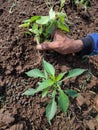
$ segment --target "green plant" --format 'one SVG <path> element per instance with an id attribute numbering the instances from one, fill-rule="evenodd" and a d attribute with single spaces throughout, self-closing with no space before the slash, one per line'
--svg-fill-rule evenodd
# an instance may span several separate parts
<path id="1" fill-rule="evenodd" d="M 19 27 L 27 27 L 28 29 L 28 31 L 24 33 L 32 35 L 32 33 L 35 37 L 37 41 L 37 45 L 38 44 L 43 41 L 51 39 L 51 35 L 55 29 L 56 30 L 58 28 L 64 31 L 69 32 L 69 29 L 66 23 L 65 24 L 65 20 L 68 21 L 66 13 L 63 13 L 62 11 L 63 5 L 64 7 L 65 0 L 61 0 L 60 8 L 58 12 L 56 12 L 52 9 L 54 8 L 52 6 L 49 12 L 49 15 L 47 16 L 34 16 L 27 20 L 23 21 L 23 25 L 22 23 Z"/>
<path id="2" fill-rule="evenodd" d="M 81 75 L 85 70 L 86 69 L 79 69 L 79 68 L 71 70 L 71 71 L 68 72 L 70 73 L 65 72 L 61 73 L 60 74 L 56 76 L 55 73 L 55 69 L 52 64 L 48 63 L 47 61 L 43 60 L 43 71 L 42 71 L 38 69 L 33 69 L 27 72 L 26 73 L 27 76 L 36 78 L 40 78 L 43 80 L 40 82 L 38 82 L 38 87 L 35 89 L 31 88 L 25 91 L 22 95 L 26 95 L 30 96 L 30 95 L 32 96 L 37 93 L 42 92 L 42 98 L 46 97 L 44 96 L 49 96 L 50 98 L 51 99 L 46 108 L 46 116 L 50 124 L 51 124 L 51 121 L 55 115 L 57 110 L 57 104 L 56 99 L 58 99 L 58 105 L 61 111 L 65 113 L 66 113 L 67 110 L 69 106 L 69 97 L 67 96 L 72 96 L 70 97 L 74 98 L 78 95 L 76 91 L 75 90 L 65 89 L 67 90 L 62 90 L 61 85 L 62 87 L 62 82 L 67 79 Z"/>
<path id="3" fill-rule="evenodd" d="M 86 12 L 88 6 L 89 0 L 73 0 L 76 6 L 80 6 L 84 8 Z"/>

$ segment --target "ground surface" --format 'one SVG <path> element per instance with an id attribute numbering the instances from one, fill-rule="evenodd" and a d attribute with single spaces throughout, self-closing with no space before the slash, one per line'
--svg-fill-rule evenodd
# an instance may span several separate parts
<path id="1" fill-rule="evenodd" d="M 20 30 L 18 27 L 24 19 L 26 19 L 34 15 L 44 15 L 48 13 L 48 8 L 43 0 L 28 0 L 30 1 L 22 0 L 0 0 L 0 60 L 0 95 L 5 97 L 0 101 L 0 130 L 98 130 L 98 123 L 96 119 L 98 115 L 95 102 L 98 94 L 98 56 L 93 57 L 85 59 L 79 58 L 77 56 L 69 55 L 65 56 L 58 54 L 54 52 L 48 52 L 42 53 L 37 52 L 35 48 L 35 43 L 33 46 L 33 39 L 30 37 L 24 37 L 23 30 Z M 33 97 L 24 97 L 20 95 L 28 88 L 32 87 L 36 87 L 37 80 L 32 79 L 27 77 L 24 72 L 34 67 L 42 68 L 41 61 L 43 57 L 55 66 L 57 73 L 67 70 L 67 71 L 73 68 L 79 67 L 84 68 L 89 70 L 92 74 L 87 73 L 79 77 L 79 78 L 64 82 L 64 87 L 71 88 L 78 91 L 79 95 L 76 99 L 70 99 L 70 107 L 66 116 L 58 110 L 56 115 L 52 122 L 52 124 L 50 127 L 45 116 L 45 109 L 47 98 L 42 99 L 40 94 L 36 95 Z M 73 5 L 69 3 L 65 4 L 65 10 L 71 23 L 72 23 L 71 28 L 71 32 L 69 35 L 73 38 L 77 39 L 82 37 L 91 32 L 98 31 L 98 1 L 93 0 L 90 4 L 86 13 L 80 8 L 76 9 Z M 52 4 L 54 4 L 57 10 L 59 6 L 59 1 L 55 0 Z"/>

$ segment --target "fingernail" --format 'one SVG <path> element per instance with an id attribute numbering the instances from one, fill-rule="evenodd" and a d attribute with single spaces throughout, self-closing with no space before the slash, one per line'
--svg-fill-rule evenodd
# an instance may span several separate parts
<path id="1" fill-rule="evenodd" d="M 42 50 L 42 46 L 41 45 L 37 45 L 36 47 L 38 50 Z"/>

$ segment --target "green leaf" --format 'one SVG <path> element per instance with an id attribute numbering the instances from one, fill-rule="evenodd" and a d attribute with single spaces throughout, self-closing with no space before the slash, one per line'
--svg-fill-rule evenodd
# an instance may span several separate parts
<path id="1" fill-rule="evenodd" d="M 47 95 L 50 88 L 49 87 L 45 89 L 44 89 L 42 93 L 42 98 L 43 98 Z"/>
<path id="2" fill-rule="evenodd" d="M 20 25 L 18 26 L 20 27 L 29 27 L 30 23 L 25 23 Z"/>
<path id="3" fill-rule="evenodd" d="M 48 75 L 45 69 L 44 70 L 44 74 L 46 78 L 47 79 L 48 79 Z"/>
<path id="4" fill-rule="evenodd" d="M 69 28 L 63 24 L 59 21 L 57 23 L 57 27 L 62 30 L 68 32 L 69 32 Z"/>
<path id="5" fill-rule="evenodd" d="M 69 89 L 65 90 L 66 93 L 73 98 L 77 97 L 78 95 L 77 91 Z"/>
<path id="6" fill-rule="evenodd" d="M 39 34 L 42 34 L 43 32 L 43 30 L 42 25 L 39 30 Z"/>
<path id="7" fill-rule="evenodd" d="M 36 92 L 36 90 L 32 88 L 29 88 L 29 89 L 25 91 L 22 95 L 33 96 Z"/>
<path id="8" fill-rule="evenodd" d="M 54 10 L 53 9 L 52 7 L 49 12 L 49 14 L 50 20 L 55 19 L 55 15 L 56 15 Z"/>
<path id="9" fill-rule="evenodd" d="M 24 20 L 23 23 L 30 23 L 30 19 L 26 19 L 28 20 Z"/>
<path id="10" fill-rule="evenodd" d="M 62 72 L 64 73 L 60 73 L 56 78 L 56 81 L 60 81 L 64 76 L 67 72 Z"/>
<path id="11" fill-rule="evenodd" d="M 54 83 L 55 82 L 50 79 L 47 80 L 42 81 L 44 82 L 39 83 L 39 86 L 36 91 L 38 91 L 36 92 L 42 91 L 47 88 L 53 85 Z"/>
<path id="12" fill-rule="evenodd" d="M 48 35 L 52 34 L 56 27 L 56 21 L 52 21 L 54 22 L 50 23 L 49 27 L 48 25 L 45 32 L 45 36 L 46 35 L 50 36 Z"/>
<path id="13" fill-rule="evenodd" d="M 32 27 L 32 30 L 38 30 L 38 24 L 34 23 Z"/>
<path id="14" fill-rule="evenodd" d="M 39 69 L 33 69 L 27 72 L 26 73 L 27 76 L 36 78 L 41 77 L 41 78 L 45 78 L 44 72 L 43 74 Z"/>
<path id="15" fill-rule="evenodd" d="M 30 22 L 33 22 L 40 18 L 42 16 L 34 16 L 30 18 Z"/>
<path id="16" fill-rule="evenodd" d="M 42 25 L 47 24 L 50 20 L 49 16 L 41 16 L 37 21 L 36 19 L 36 23 Z"/>
<path id="17" fill-rule="evenodd" d="M 56 85 L 61 86 L 63 82 L 61 81 L 60 81 L 56 83 L 58 84 Z"/>
<path id="18" fill-rule="evenodd" d="M 32 27 L 32 28 L 29 29 L 29 31 L 35 34 L 39 34 L 38 25 L 39 24 L 34 23 Z"/>
<path id="19" fill-rule="evenodd" d="M 43 60 L 43 66 L 47 73 L 50 75 L 54 76 L 55 74 L 55 70 L 52 64 L 48 63 L 47 61 Z"/>
<path id="20" fill-rule="evenodd" d="M 65 22 L 65 18 L 66 16 L 67 18 L 66 13 L 60 12 L 61 13 L 57 12 L 57 16 L 58 16 L 61 23 L 64 24 Z"/>
<path id="21" fill-rule="evenodd" d="M 55 98 L 56 94 L 56 90 L 53 90 L 52 94 L 52 98 Z"/>
<path id="22" fill-rule="evenodd" d="M 67 95 L 61 90 L 60 89 L 60 93 L 58 99 L 58 104 L 60 108 L 60 110 L 64 112 L 64 113 L 68 110 L 69 104 L 69 99 Z"/>
<path id="23" fill-rule="evenodd" d="M 57 109 L 57 107 L 54 97 L 51 102 L 47 105 L 46 110 L 46 116 L 50 124 L 52 123 L 50 122 L 53 118 L 55 116 Z"/>
<path id="24" fill-rule="evenodd" d="M 66 78 L 70 78 L 75 77 L 80 75 L 86 71 L 85 69 L 76 68 L 76 69 L 71 70 L 68 74 Z"/>

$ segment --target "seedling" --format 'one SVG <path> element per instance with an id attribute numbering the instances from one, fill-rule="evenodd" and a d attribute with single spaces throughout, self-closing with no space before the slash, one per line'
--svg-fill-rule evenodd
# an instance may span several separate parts
<path id="1" fill-rule="evenodd" d="M 79 6 L 84 8 L 86 12 L 88 6 L 89 0 L 73 0 L 76 6 Z"/>
<path id="2" fill-rule="evenodd" d="M 68 21 L 66 13 L 63 13 L 62 11 L 63 5 L 64 7 L 65 0 L 61 0 L 61 2 L 59 12 L 55 12 L 53 9 L 53 7 L 51 7 L 51 9 L 49 11 L 49 15 L 47 16 L 34 16 L 27 20 L 23 21 L 23 25 L 22 23 L 19 27 L 24 27 L 28 28 L 28 31 L 24 33 L 31 35 L 33 34 L 36 39 L 37 43 L 38 44 L 43 41 L 51 39 L 51 35 L 55 29 L 56 30 L 58 27 L 61 31 L 62 30 L 66 32 L 69 32 L 69 29 L 66 23 L 64 22 L 67 21 Z"/>
<path id="3" fill-rule="evenodd" d="M 74 98 L 78 95 L 76 91 L 75 90 L 65 89 L 67 90 L 62 90 L 61 85 L 62 87 L 62 82 L 67 79 L 81 75 L 85 70 L 86 69 L 79 69 L 79 68 L 71 70 L 71 71 L 68 72 L 70 73 L 65 72 L 61 73 L 60 74 L 56 76 L 55 73 L 55 69 L 52 64 L 48 63 L 47 61 L 43 60 L 43 71 L 42 71 L 38 69 L 33 69 L 27 72 L 26 73 L 27 76 L 36 78 L 40 78 L 43 80 L 40 82 L 38 82 L 38 87 L 34 89 L 35 88 L 31 88 L 25 91 L 22 95 L 34 96 L 34 94 L 41 92 L 42 92 L 42 98 L 45 98 L 43 97 L 48 96 L 50 98 L 50 102 L 48 104 L 46 108 L 46 116 L 50 124 L 51 124 L 51 121 L 55 115 L 57 110 L 57 103 L 58 101 L 58 105 L 61 111 L 65 113 L 68 109 L 69 105 L 69 97 L 67 96 L 72 96 L 70 97 Z"/>

